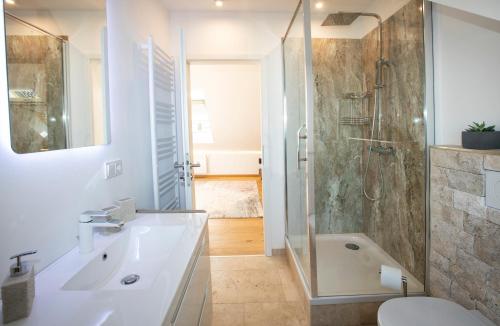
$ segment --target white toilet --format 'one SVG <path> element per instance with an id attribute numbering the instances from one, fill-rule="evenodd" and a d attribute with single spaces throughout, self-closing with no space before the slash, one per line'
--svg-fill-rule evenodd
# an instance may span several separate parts
<path id="1" fill-rule="evenodd" d="M 378 325 L 381 326 L 473 326 L 494 326 L 494 324 L 478 312 L 468 310 L 461 306 L 453 302 L 443 299 L 427 297 L 408 297 L 389 300 L 381 305 L 378 312 Z"/>

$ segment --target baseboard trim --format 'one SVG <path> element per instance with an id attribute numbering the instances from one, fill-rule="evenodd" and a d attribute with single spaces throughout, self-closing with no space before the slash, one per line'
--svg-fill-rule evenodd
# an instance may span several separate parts
<path id="1" fill-rule="evenodd" d="M 286 249 L 284 248 L 280 249 L 272 249 L 272 256 L 282 256 L 286 255 Z"/>

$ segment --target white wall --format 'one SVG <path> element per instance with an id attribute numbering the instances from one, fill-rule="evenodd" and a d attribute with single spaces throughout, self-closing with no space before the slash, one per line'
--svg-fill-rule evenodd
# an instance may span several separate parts
<path id="1" fill-rule="evenodd" d="M 199 163 L 201 168 L 195 168 L 195 175 L 257 175 L 259 174 L 261 166 L 259 160 L 262 156 L 260 151 L 206 151 L 194 150 L 194 162 Z"/>
<path id="2" fill-rule="evenodd" d="M 171 39 L 176 41 L 171 43 L 173 51 L 177 49 L 178 28 L 182 27 L 186 36 L 186 50 L 188 59 L 259 59 L 267 55 L 280 45 L 280 39 L 284 35 L 292 15 L 288 13 L 263 13 L 241 12 L 170 12 Z"/>
<path id="3" fill-rule="evenodd" d="M 496 0 L 431 0 L 435 3 L 452 7 L 487 17 L 493 19 L 500 20 L 500 1 Z"/>
<path id="4" fill-rule="evenodd" d="M 101 30 L 106 24 L 106 19 L 105 12 L 101 11 L 87 10 L 55 10 L 51 11 L 15 10 L 8 11 L 20 18 L 38 26 L 55 35 L 63 35 L 68 37 L 72 45 L 76 47 L 81 52 L 87 55 L 99 55 L 101 52 L 101 42 L 100 38 Z M 26 32 L 26 28 L 19 32 Z"/>
<path id="5" fill-rule="evenodd" d="M 283 140 L 284 134 L 283 95 L 283 82 L 282 57 L 281 48 L 276 48 L 263 60 L 262 69 L 263 92 L 262 96 L 263 106 L 263 113 L 267 115 L 264 120 L 267 125 L 263 125 L 263 131 L 262 136 L 264 145 L 262 153 L 264 174 L 263 175 L 263 192 L 268 200 L 264 201 L 265 222 L 266 227 L 269 226 L 270 234 L 265 234 L 266 241 L 270 241 L 272 249 L 279 249 L 285 247 L 284 239 L 285 235 L 285 167 L 284 144 Z"/>
<path id="6" fill-rule="evenodd" d="M 242 59 L 259 60 L 262 64 L 262 112 L 266 117 L 268 126 L 263 126 L 264 164 L 264 209 L 266 228 L 266 244 L 275 249 L 284 248 L 285 225 L 284 192 L 283 124 L 281 39 L 292 17 L 291 13 L 214 12 L 213 12 L 171 12 L 170 18 L 171 48 L 173 53 L 178 52 L 178 32 L 182 28 L 185 34 L 187 58 L 192 60 L 209 59 Z"/>
<path id="7" fill-rule="evenodd" d="M 204 98 L 212 133 L 213 143 L 194 143 L 195 159 L 198 163 L 196 156 L 203 156 L 206 158 L 200 160 L 200 164 L 205 164 L 206 174 L 224 175 L 237 174 L 259 174 L 259 162 L 261 147 L 261 70 L 259 62 L 251 61 L 241 61 L 237 62 L 191 62 L 190 67 L 190 81 L 192 93 Z"/>
<path id="8" fill-rule="evenodd" d="M 500 21 L 490 19 L 441 5 L 433 5 L 434 44 L 436 132 L 436 144 L 461 145 L 461 132 L 473 121 L 485 121 L 496 126 L 500 131 Z"/>
<path id="9" fill-rule="evenodd" d="M 237 62 L 201 63 L 191 62 L 190 67 L 190 76 L 191 92 L 196 93 L 203 93 L 209 117 L 213 138 L 213 143 L 199 144 L 194 144 L 195 151 L 203 150 L 222 151 L 259 151 L 261 147 L 261 77 L 260 64 L 255 62 Z"/>
<path id="10" fill-rule="evenodd" d="M 134 51 L 137 42 L 143 42 L 150 32 L 165 49 L 168 42 L 168 14 L 158 0 L 108 0 L 108 27 L 109 31 L 111 126 L 112 141 L 110 145 L 43 153 L 18 155 L 12 152 L 10 145 L 7 88 L 6 81 L 3 10 L 0 14 L 0 171 L 0 205 L 2 209 L 0 216 L 0 280 L 8 273 L 9 255 L 28 249 L 39 249 L 37 270 L 43 268 L 76 245 L 78 213 L 88 209 L 97 209 L 107 206 L 114 200 L 127 196 L 136 196 L 139 207 L 152 207 L 150 157 L 147 133 L 148 125 L 146 94 L 135 96 L 134 71 Z M 117 158 L 124 159 L 124 176 L 109 180 L 103 180 L 103 162 Z"/>

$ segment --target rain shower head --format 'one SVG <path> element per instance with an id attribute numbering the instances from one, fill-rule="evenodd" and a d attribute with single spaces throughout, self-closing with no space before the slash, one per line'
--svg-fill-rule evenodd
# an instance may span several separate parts
<path id="1" fill-rule="evenodd" d="M 361 14 L 362 13 L 348 12 L 340 12 L 333 14 L 329 14 L 322 24 L 322 26 L 344 26 L 351 25 Z"/>
<path id="2" fill-rule="evenodd" d="M 378 32 L 379 64 L 386 64 L 385 60 L 383 60 L 383 51 L 382 24 L 382 20 L 381 16 L 375 13 L 357 12 L 338 12 L 333 14 L 329 14 L 322 24 L 321 26 L 327 27 L 328 26 L 347 26 L 352 24 L 355 20 L 361 16 L 366 17 L 371 17 L 377 19 L 378 23 Z"/>
<path id="3" fill-rule="evenodd" d="M 382 21 L 381 18 L 378 14 L 373 13 L 353 12 L 338 12 L 333 14 L 329 14 L 322 24 L 322 26 L 347 26 L 352 24 L 358 17 L 363 16 L 367 16 L 376 18 L 379 22 L 380 25 Z"/>

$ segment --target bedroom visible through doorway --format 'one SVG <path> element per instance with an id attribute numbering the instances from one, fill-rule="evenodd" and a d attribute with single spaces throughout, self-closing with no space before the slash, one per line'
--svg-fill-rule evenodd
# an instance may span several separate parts
<path id="1" fill-rule="evenodd" d="M 190 107 L 192 150 L 194 161 L 201 166 L 194 169 L 194 207 L 205 210 L 209 213 L 210 255 L 264 255 L 263 203 L 262 198 L 261 81 L 261 69 L 259 61 L 191 61 L 189 67 Z"/>

